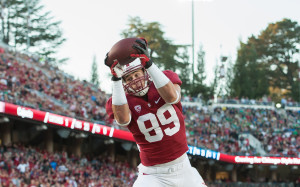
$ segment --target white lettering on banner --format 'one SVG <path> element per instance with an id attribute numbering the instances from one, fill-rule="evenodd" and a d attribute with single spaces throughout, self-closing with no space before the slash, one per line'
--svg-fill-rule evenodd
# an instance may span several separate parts
<path id="1" fill-rule="evenodd" d="M 82 129 L 83 123 L 81 121 L 77 121 L 77 120 L 73 118 L 72 123 L 70 128 L 72 129 L 77 128 L 78 129 Z"/>
<path id="2" fill-rule="evenodd" d="M 33 117 L 33 112 L 30 110 L 25 108 L 19 107 L 17 109 L 17 115 L 23 118 L 28 118 L 32 119 Z"/>
<path id="3" fill-rule="evenodd" d="M 281 159 L 280 158 L 276 158 L 262 157 L 262 163 L 276 164 L 274 165 L 276 165 L 281 163 Z"/>
<path id="4" fill-rule="evenodd" d="M 235 163 L 254 164 L 271 164 L 278 165 L 276 164 L 295 165 L 300 165 L 300 158 L 280 157 L 269 157 L 245 156 L 234 156 L 234 161 Z M 188 149 L 189 148 L 187 152 L 188 154 L 197 155 L 208 158 L 218 160 L 220 160 L 221 154 L 220 152 L 209 150 L 188 145 Z M 232 161 L 227 161 L 230 162 Z"/>
<path id="5" fill-rule="evenodd" d="M 214 152 L 213 151 L 212 156 L 213 159 L 217 159 L 217 154 L 218 153 Z"/>
<path id="6" fill-rule="evenodd" d="M 48 122 L 49 112 L 46 112 L 44 120 L 44 123 L 47 123 Z"/>
<path id="7" fill-rule="evenodd" d="M 101 131 L 100 125 L 99 125 L 95 123 L 93 125 L 92 131 L 93 135 L 95 133 L 100 133 L 100 129 Z"/>
<path id="8" fill-rule="evenodd" d="M 80 129 L 82 129 L 82 122 L 78 121 L 76 121 L 75 124 L 75 128 Z"/>
<path id="9" fill-rule="evenodd" d="M 112 127 L 110 131 L 109 137 L 112 137 L 113 136 L 114 128 Z"/>
<path id="10" fill-rule="evenodd" d="M 71 127 L 69 128 L 74 129 L 76 121 L 78 120 L 74 119 L 72 121 Z"/>
<path id="11" fill-rule="evenodd" d="M 90 129 L 90 124 L 88 122 L 84 122 L 83 126 L 84 125 L 83 131 L 84 130 L 85 131 L 89 131 Z"/>
<path id="12" fill-rule="evenodd" d="M 64 121 L 63 122 L 63 117 L 53 115 L 49 115 L 49 122 L 61 125 L 63 125 Z"/>
<path id="13" fill-rule="evenodd" d="M 248 157 L 236 156 L 235 158 L 235 162 L 237 163 L 241 163 L 258 164 L 275 164 L 273 165 L 282 164 L 288 165 L 291 164 L 295 164 L 299 165 L 300 163 L 300 158 L 288 158 L 284 157 L 280 158 L 281 157 L 276 158 L 264 157 Z"/>
<path id="14" fill-rule="evenodd" d="M 65 118 L 65 126 L 67 127 L 69 123 L 68 120 L 68 118 Z"/>
<path id="15" fill-rule="evenodd" d="M 5 111 L 5 103 L 0 101 L 0 113 L 4 113 Z"/>
<path id="16" fill-rule="evenodd" d="M 206 153 L 206 158 L 211 158 L 212 157 L 211 153 L 212 154 L 210 150 L 207 150 Z"/>
<path id="17" fill-rule="evenodd" d="M 240 163 L 248 163 L 253 164 L 254 161 L 253 160 L 255 159 L 247 157 L 242 157 L 236 156 L 235 158 L 235 162 Z"/>
<path id="18" fill-rule="evenodd" d="M 194 147 L 193 151 L 193 155 L 199 155 L 200 153 L 200 149 L 199 149 L 196 147 Z"/>
<path id="19" fill-rule="evenodd" d="M 261 163 L 262 161 L 263 160 L 259 157 L 254 157 L 254 163 Z"/>
<path id="20" fill-rule="evenodd" d="M 300 158 L 293 158 L 292 161 L 293 164 L 297 164 L 300 165 Z"/>
<path id="21" fill-rule="evenodd" d="M 187 153 L 189 154 L 198 155 L 204 157 L 213 159 L 218 160 L 220 159 L 220 153 L 216 151 L 208 150 L 200 148 L 193 146 L 189 146 L 188 145 L 189 149 Z"/>
<path id="22" fill-rule="evenodd" d="M 107 128 L 105 126 L 103 129 L 103 135 L 106 135 L 107 133 Z"/>
<path id="23" fill-rule="evenodd" d="M 281 162 L 287 165 L 290 164 L 296 164 L 300 165 L 300 158 L 281 158 Z"/>

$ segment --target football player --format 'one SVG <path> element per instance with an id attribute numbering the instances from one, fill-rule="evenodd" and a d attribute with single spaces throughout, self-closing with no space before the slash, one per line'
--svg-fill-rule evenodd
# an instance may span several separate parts
<path id="1" fill-rule="evenodd" d="M 184 119 L 182 112 L 181 97 L 181 90 L 180 86 L 182 83 L 177 74 L 169 70 L 162 71 L 151 61 L 148 50 L 147 41 L 142 38 L 136 41 L 139 45 L 131 46 L 141 53 L 130 55 L 136 59 L 128 65 L 122 65 L 115 61 L 110 67 L 112 75 L 112 81 L 113 87 L 112 96 L 107 102 L 106 107 L 107 113 L 111 119 L 115 119 L 117 124 L 121 126 L 126 126 L 133 135 L 139 149 L 141 162 L 138 167 L 139 175 L 133 186 L 136 187 L 163 187 L 167 186 L 186 187 L 198 187 L 206 186 L 202 178 L 196 169 L 191 165 L 186 152 L 188 151 L 185 128 Z"/>

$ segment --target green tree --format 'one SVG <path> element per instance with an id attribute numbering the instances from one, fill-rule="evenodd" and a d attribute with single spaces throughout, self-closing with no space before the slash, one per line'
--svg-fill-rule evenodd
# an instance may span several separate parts
<path id="1" fill-rule="evenodd" d="M 209 98 L 209 90 L 208 86 L 204 83 L 206 79 L 205 62 L 205 52 L 202 45 L 199 46 L 199 51 L 197 52 L 197 56 L 196 71 L 194 75 L 194 83 L 191 87 L 191 89 L 190 94 L 195 97 L 201 95 L 203 99 L 207 101 Z"/>
<path id="2" fill-rule="evenodd" d="M 246 44 L 241 43 L 240 49 L 239 49 L 237 62 L 235 66 L 235 77 L 233 83 L 234 94 L 240 96 L 245 94 L 255 98 L 268 93 L 266 88 L 269 87 L 287 90 L 286 94 L 294 99 L 294 100 L 299 101 L 299 84 L 297 79 L 298 75 L 298 71 L 300 43 L 300 27 L 298 23 L 289 19 L 284 19 L 278 22 L 269 24 L 266 29 L 261 32 L 257 37 L 253 36 L 249 38 Z M 256 77 L 255 81 L 252 80 Z M 242 78 L 239 81 L 238 78 Z"/>
<path id="3" fill-rule="evenodd" d="M 133 37 L 143 37 L 148 41 L 149 51 L 151 58 L 159 67 L 163 67 L 165 69 L 169 69 L 175 71 L 180 63 L 176 60 L 178 56 L 178 49 L 183 46 L 174 45 L 171 40 L 166 39 L 159 23 L 155 22 L 143 23 L 140 17 L 130 17 L 129 20 L 128 28 L 123 30 L 121 34 L 124 38 Z"/>
<path id="4" fill-rule="evenodd" d="M 191 66 L 190 61 L 188 54 L 188 45 L 177 45 L 173 44 L 171 40 L 166 39 L 163 32 L 161 28 L 162 26 L 157 22 L 143 23 L 139 17 L 130 17 L 129 20 L 128 28 L 122 31 L 121 35 L 125 38 L 132 37 L 143 37 L 147 39 L 149 47 L 151 59 L 160 67 L 164 69 L 168 69 L 178 73 L 183 83 L 182 86 L 183 93 L 188 94 L 192 96 L 197 96 L 201 93 L 207 100 L 210 91 L 208 87 L 203 83 L 206 78 L 205 72 L 204 61 L 205 53 L 203 50 L 202 46 L 200 46 L 200 50 L 198 56 L 197 76 L 194 75 L 196 80 L 194 86 L 191 81 L 193 77 L 191 70 Z"/>
<path id="5" fill-rule="evenodd" d="M 17 50 L 21 51 L 27 49 L 29 49 L 30 52 L 41 55 L 45 57 L 50 61 L 54 59 L 54 55 L 66 39 L 63 36 L 62 31 L 60 27 L 61 22 L 57 21 L 53 21 L 54 18 L 50 16 L 50 12 L 44 12 L 44 6 L 40 5 L 40 0 L 8 0 L 4 1 L 1 1 L 1 15 L 2 15 L 0 20 L 1 24 L 1 37 L 3 42 L 11 46 L 15 46 Z"/>
<path id="6" fill-rule="evenodd" d="M 218 96 L 219 94 L 217 89 L 219 85 L 220 78 L 219 77 L 219 70 L 220 70 L 219 66 L 216 65 L 214 68 L 214 78 L 212 82 L 209 87 L 209 93 L 208 91 L 209 98 L 214 98 Z"/>
<path id="7" fill-rule="evenodd" d="M 180 70 L 179 72 L 179 76 L 182 82 L 181 89 L 182 87 L 182 92 L 185 94 L 189 94 L 191 89 L 191 71 L 191 67 L 189 62 L 189 58 L 187 46 L 186 48 L 185 46 L 181 52 L 177 52 L 179 53 L 178 55 L 179 67 L 176 68 Z"/>
<path id="8" fill-rule="evenodd" d="M 284 20 L 275 23 L 269 24 L 269 26 L 262 32 L 257 41 L 260 47 L 261 54 L 260 54 L 262 61 L 266 63 L 270 68 L 272 80 L 270 81 L 270 85 L 275 88 L 284 89 L 288 90 L 287 95 L 292 97 L 295 100 L 299 101 L 299 94 L 298 71 L 300 43 L 300 27 L 298 23 L 289 19 L 282 19 Z"/>
<path id="9" fill-rule="evenodd" d="M 92 83 L 98 87 L 100 86 L 98 71 L 97 61 L 96 60 L 96 56 L 94 56 L 92 65 L 91 70 L 91 83 Z"/>
<path id="10" fill-rule="evenodd" d="M 227 62 L 226 75 L 226 80 L 225 91 L 227 96 L 229 96 L 233 95 L 232 92 L 231 87 L 234 76 L 234 69 L 233 71 L 234 65 L 231 58 L 229 58 Z"/>
<path id="11" fill-rule="evenodd" d="M 233 69 L 234 78 L 231 83 L 231 89 L 232 96 L 253 98 L 260 98 L 264 95 L 268 95 L 268 72 L 267 68 L 264 64 L 259 62 L 259 58 L 255 46 L 251 44 L 246 44 L 240 43 L 241 46 L 238 51 L 238 55 L 236 63 Z"/>
<path id="12" fill-rule="evenodd" d="M 194 76 L 195 83 L 198 84 L 204 85 L 204 81 L 206 80 L 205 61 L 205 50 L 204 52 L 203 47 L 204 46 L 200 45 L 199 50 L 197 54 L 197 65 L 196 72 Z"/>

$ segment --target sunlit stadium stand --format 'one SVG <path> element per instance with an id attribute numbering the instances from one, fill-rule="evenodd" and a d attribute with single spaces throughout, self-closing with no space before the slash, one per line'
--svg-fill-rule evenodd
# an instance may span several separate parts
<path id="1" fill-rule="evenodd" d="M 87 81 L 77 80 L 47 62 L 35 56 L 29 56 L 15 51 L 11 48 L 0 44 L 1 49 L 0 58 L 0 169 L 0 187 L 8 183 L 41 184 L 68 184 L 75 183 L 79 186 L 86 184 L 93 186 L 131 186 L 136 176 L 136 166 L 138 162 L 138 150 L 134 143 L 107 136 L 100 136 L 74 129 L 68 129 L 36 121 L 32 121 L 21 116 L 1 115 L 1 103 L 10 103 L 29 108 L 61 115 L 74 120 L 81 120 L 94 124 L 98 124 L 124 130 L 111 121 L 107 120 L 105 105 L 108 95 L 100 89 Z M 199 98 L 184 96 L 182 101 L 186 124 L 188 144 L 204 150 L 210 150 L 226 154 L 238 156 L 293 157 L 300 158 L 300 104 L 289 100 L 283 108 L 277 108 L 275 103 L 266 97 L 259 100 L 239 99 L 217 99 L 206 104 Z M 283 186 L 282 182 L 290 186 L 300 182 L 298 165 L 285 166 L 279 165 L 230 164 L 190 154 L 190 159 L 210 186 L 237 186 L 245 185 L 254 186 Z M 52 161 L 56 162 L 56 169 L 53 169 Z M 28 168 L 25 172 L 21 172 L 23 167 Z M 253 178 L 259 178 L 255 182 Z"/>

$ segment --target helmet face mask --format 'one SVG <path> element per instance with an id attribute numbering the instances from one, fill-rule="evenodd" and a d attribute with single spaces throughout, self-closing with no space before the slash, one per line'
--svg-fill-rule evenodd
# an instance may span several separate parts
<path id="1" fill-rule="evenodd" d="M 126 65 L 126 69 L 123 74 L 122 76 L 123 80 L 123 86 L 125 91 L 129 94 L 137 96 L 142 96 L 146 95 L 149 89 L 149 86 L 151 81 L 149 76 L 147 72 L 140 62 L 140 59 L 137 58 L 137 59 L 130 63 L 131 64 Z M 128 77 L 131 74 L 136 72 L 141 69 L 143 72 L 143 76 L 140 76 L 130 81 L 125 81 L 127 76 Z"/>

